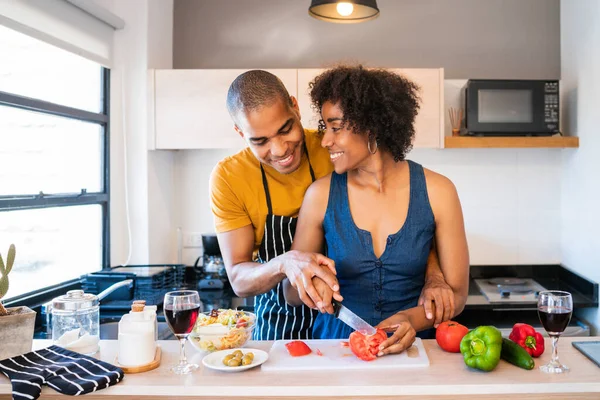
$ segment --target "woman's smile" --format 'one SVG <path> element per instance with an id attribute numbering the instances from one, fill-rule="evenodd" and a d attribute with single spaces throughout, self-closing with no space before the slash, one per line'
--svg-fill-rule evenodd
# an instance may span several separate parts
<path id="1" fill-rule="evenodd" d="M 332 162 L 334 162 L 345 153 L 343 152 L 330 152 L 330 158 Z"/>

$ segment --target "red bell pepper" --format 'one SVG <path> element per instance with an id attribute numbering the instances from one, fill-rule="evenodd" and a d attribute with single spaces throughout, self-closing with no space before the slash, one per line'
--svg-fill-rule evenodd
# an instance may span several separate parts
<path id="1" fill-rule="evenodd" d="M 544 351 L 544 337 L 530 325 L 522 323 L 516 323 L 513 327 L 513 329 L 509 336 L 509 339 L 515 342 L 525 349 L 532 357 L 539 357 Z"/>

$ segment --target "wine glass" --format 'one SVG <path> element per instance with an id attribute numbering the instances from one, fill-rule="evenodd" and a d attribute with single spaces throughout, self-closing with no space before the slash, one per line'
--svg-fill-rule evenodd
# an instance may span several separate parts
<path id="1" fill-rule="evenodd" d="M 548 373 L 562 373 L 570 371 L 568 367 L 559 362 L 557 350 L 557 343 L 560 336 L 569 324 L 571 317 L 573 308 L 572 297 L 570 293 L 562 291 L 543 291 L 539 293 L 538 302 L 538 312 L 539 318 L 545 330 L 552 339 L 552 360 L 547 364 L 540 366 L 541 371 Z"/>
<path id="2" fill-rule="evenodd" d="M 193 329 L 200 311 L 201 304 L 199 295 L 197 291 L 189 290 L 181 290 L 166 293 L 164 299 L 164 312 L 167 323 L 171 330 L 180 341 L 181 346 L 179 363 L 170 369 L 176 374 L 187 374 L 197 369 L 199 365 L 188 363 L 185 352 L 185 343 L 187 338 Z"/>

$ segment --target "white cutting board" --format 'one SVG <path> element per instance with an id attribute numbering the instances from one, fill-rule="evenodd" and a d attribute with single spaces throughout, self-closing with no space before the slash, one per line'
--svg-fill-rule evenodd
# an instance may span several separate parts
<path id="1" fill-rule="evenodd" d="M 275 341 L 269 353 L 269 360 L 261 366 L 262 370 L 269 371 L 324 370 L 351 369 L 399 369 L 428 367 L 430 363 L 420 338 L 416 338 L 414 345 L 418 350 L 418 355 L 410 358 L 406 351 L 399 354 L 382 356 L 370 361 L 364 361 L 358 358 L 351 352 L 350 348 L 341 346 L 342 340 L 303 340 L 312 350 L 311 354 L 299 357 L 290 356 L 285 346 L 291 340 L 281 340 Z M 317 355 L 317 349 L 321 351 L 322 356 Z M 416 352 L 411 351 L 411 356 Z"/>

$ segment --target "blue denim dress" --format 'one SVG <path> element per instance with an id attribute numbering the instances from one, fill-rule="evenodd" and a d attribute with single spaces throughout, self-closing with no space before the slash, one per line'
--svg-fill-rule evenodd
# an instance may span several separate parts
<path id="1" fill-rule="evenodd" d="M 423 166 L 408 160 L 410 179 L 410 197 L 406 221 L 399 231 L 389 236 L 384 253 L 378 259 L 374 254 L 371 233 L 355 226 L 349 207 L 347 184 L 347 174 L 332 174 L 328 204 L 323 224 L 326 243 L 327 256 L 335 261 L 341 294 L 344 298 L 343 304 L 373 326 L 400 311 L 416 306 L 423 287 L 428 257 L 433 241 L 435 229 L 435 221 L 428 197 Z M 342 322 L 329 314 L 318 314 L 312 331 L 315 338 L 326 339 L 345 339 L 354 331 Z"/>

